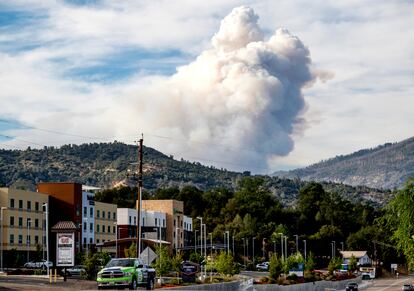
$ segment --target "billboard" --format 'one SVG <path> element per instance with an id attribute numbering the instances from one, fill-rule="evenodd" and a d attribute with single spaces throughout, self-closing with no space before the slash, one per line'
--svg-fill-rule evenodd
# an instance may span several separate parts
<path id="1" fill-rule="evenodd" d="M 74 233 L 57 233 L 57 246 L 56 251 L 57 249 L 56 260 L 56 266 L 74 266 L 74 255 L 75 251 L 74 246 L 75 241 L 74 240 Z"/>

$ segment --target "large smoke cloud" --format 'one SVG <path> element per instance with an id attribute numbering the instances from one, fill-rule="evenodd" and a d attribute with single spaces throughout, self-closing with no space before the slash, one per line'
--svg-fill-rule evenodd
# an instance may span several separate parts
<path id="1" fill-rule="evenodd" d="M 244 166 L 228 166 L 228 168 L 249 168 L 256 172 L 265 169 L 269 158 L 286 155 L 293 149 L 294 143 L 291 136 L 295 127 L 303 121 L 300 116 L 306 106 L 301 90 L 315 78 L 311 71 L 311 61 L 308 50 L 298 38 L 292 35 L 285 29 L 279 29 L 266 41 L 257 23 L 258 17 L 251 8 L 243 6 L 234 9 L 228 16 L 223 19 L 219 31 L 212 37 L 212 48 L 201 53 L 193 63 L 178 68 L 177 73 L 165 80 L 153 81 L 133 97 L 140 102 L 134 110 L 139 126 L 145 132 L 176 137 L 176 140 L 168 140 L 158 148 L 171 153 L 178 152 L 188 158 L 199 157 L 209 160 L 226 162 Z"/>

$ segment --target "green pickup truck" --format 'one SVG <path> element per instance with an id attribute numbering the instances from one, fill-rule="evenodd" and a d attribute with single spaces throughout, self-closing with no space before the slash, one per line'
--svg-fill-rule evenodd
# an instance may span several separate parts
<path id="1" fill-rule="evenodd" d="M 121 259 L 112 259 L 97 275 L 97 279 L 98 289 L 109 288 L 124 288 L 129 287 L 129 289 L 134 290 L 139 286 L 144 287 L 148 290 L 154 289 L 155 273 L 155 269 L 151 268 L 147 265 L 143 264 L 141 260 L 134 258 L 123 258 Z"/>

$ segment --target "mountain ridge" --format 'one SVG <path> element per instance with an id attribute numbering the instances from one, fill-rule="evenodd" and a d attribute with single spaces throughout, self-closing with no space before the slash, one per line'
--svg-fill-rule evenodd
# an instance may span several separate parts
<path id="1" fill-rule="evenodd" d="M 347 155 L 340 155 L 311 165 L 306 167 L 292 170 L 275 172 L 273 175 L 286 178 L 298 178 L 307 181 L 322 181 L 347 184 L 352 186 L 361 185 L 379 189 L 388 189 L 401 188 L 408 179 L 414 176 L 414 136 L 403 141 L 392 143 L 386 143 L 370 149 L 363 149 Z"/>
<path id="2" fill-rule="evenodd" d="M 137 152 L 137 146 L 116 142 L 111 143 L 94 143 L 78 145 L 65 145 L 58 148 L 54 147 L 45 147 L 41 149 L 11 150 L 0 149 L 0 184 L 8 186 L 30 189 L 34 189 L 37 182 L 58 182 L 71 181 L 103 188 L 110 188 L 121 185 L 130 186 L 137 185 L 132 175 L 136 168 Z M 194 186 L 204 191 L 219 187 L 224 187 L 230 189 L 236 189 L 239 181 L 246 176 L 250 176 L 249 172 L 240 173 L 202 165 L 201 163 L 175 159 L 149 147 L 144 146 L 143 155 L 144 164 L 143 171 L 143 183 L 145 191 L 152 192 L 159 188 L 174 187 Z M 330 183 L 322 183 L 326 189 L 337 192 L 346 198 L 353 201 L 363 201 L 377 205 L 383 205 L 391 196 L 389 192 L 365 187 L 350 187 L 345 185 Z M 272 193 L 285 205 L 294 205 L 297 199 L 299 189 L 307 183 L 297 179 L 293 179 L 256 175 L 265 180 L 265 187 Z"/>

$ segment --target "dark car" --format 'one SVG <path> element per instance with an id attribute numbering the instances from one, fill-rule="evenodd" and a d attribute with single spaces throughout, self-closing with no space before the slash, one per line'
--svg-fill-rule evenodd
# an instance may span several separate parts
<path id="1" fill-rule="evenodd" d="M 403 284 L 402 290 L 405 291 L 409 291 L 414 290 L 414 286 L 409 284 L 405 284 L 404 286 Z"/>
<path id="2" fill-rule="evenodd" d="M 355 282 L 351 282 L 347 284 L 346 289 L 347 291 L 349 290 L 353 290 L 357 291 L 358 289 L 358 284 Z"/>

